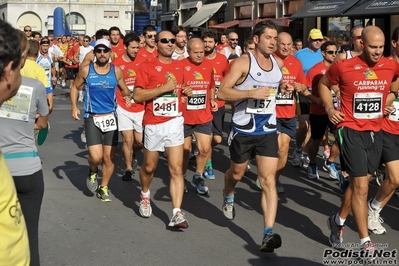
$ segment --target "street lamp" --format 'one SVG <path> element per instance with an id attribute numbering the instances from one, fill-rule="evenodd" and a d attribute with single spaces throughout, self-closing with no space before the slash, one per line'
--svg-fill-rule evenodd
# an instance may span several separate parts
<path id="1" fill-rule="evenodd" d="M 131 13 L 130 11 L 131 15 L 131 23 L 130 28 L 132 33 L 134 30 L 134 8 L 135 10 L 134 0 L 131 0 Z"/>

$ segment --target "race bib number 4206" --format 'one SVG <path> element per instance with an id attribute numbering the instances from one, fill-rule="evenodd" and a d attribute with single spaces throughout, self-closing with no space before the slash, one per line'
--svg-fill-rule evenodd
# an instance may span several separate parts
<path id="1" fill-rule="evenodd" d="M 378 118 L 382 116 L 382 104 L 383 94 L 378 92 L 372 93 L 356 93 L 354 94 L 353 105 L 353 110 L 354 118 L 363 119 L 371 119 Z"/>
<path id="2" fill-rule="evenodd" d="M 168 95 L 165 95 L 158 97 L 153 100 L 153 112 L 155 116 L 175 117 L 178 116 L 179 111 L 178 108 L 178 95 L 176 94 L 172 94 Z"/>
<path id="3" fill-rule="evenodd" d="M 93 120 L 95 125 L 103 132 L 107 132 L 117 130 L 117 125 L 115 116 L 112 112 L 111 114 L 99 115 L 97 115 L 93 116 Z"/>

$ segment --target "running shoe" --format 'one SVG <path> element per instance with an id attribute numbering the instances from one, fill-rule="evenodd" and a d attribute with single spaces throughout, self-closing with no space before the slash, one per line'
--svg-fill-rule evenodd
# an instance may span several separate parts
<path id="1" fill-rule="evenodd" d="M 103 202 L 110 202 L 113 200 L 110 198 L 108 186 L 99 186 L 97 190 L 96 196 Z"/>
<path id="2" fill-rule="evenodd" d="M 330 157 L 330 150 L 328 149 L 329 150 L 325 150 L 323 153 L 323 159 L 326 160 Z"/>
<path id="3" fill-rule="evenodd" d="M 340 248 L 341 245 L 343 241 L 343 235 L 342 237 L 345 228 L 343 227 L 345 226 L 340 226 L 335 223 L 334 218 L 336 216 L 332 215 L 334 216 L 329 217 L 327 221 L 327 225 L 330 231 L 329 241 L 332 246 L 335 247 Z"/>
<path id="4" fill-rule="evenodd" d="M 297 167 L 300 166 L 301 162 L 302 151 L 298 150 L 295 149 L 292 155 L 292 159 L 291 161 L 292 165 Z"/>
<path id="5" fill-rule="evenodd" d="M 58 78 L 56 84 L 59 85 L 61 84 L 61 78 Z"/>
<path id="6" fill-rule="evenodd" d="M 349 185 L 349 176 L 344 177 L 343 171 L 339 171 L 339 176 L 338 174 L 339 180 L 339 188 L 342 193 L 345 193 L 346 190 Z"/>
<path id="7" fill-rule="evenodd" d="M 307 167 L 308 171 L 308 178 L 311 179 L 319 179 L 318 168 L 316 164 L 314 165 L 310 165 Z"/>
<path id="8" fill-rule="evenodd" d="M 133 171 L 136 171 L 138 167 L 138 160 L 135 158 L 133 158 Z"/>
<path id="9" fill-rule="evenodd" d="M 85 130 L 83 130 L 80 136 L 81 137 L 81 141 L 84 143 L 86 143 L 86 139 Z"/>
<path id="10" fill-rule="evenodd" d="M 369 241 L 368 241 L 361 245 L 361 251 L 366 251 L 364 252 L 359 252 L 360 257 L 359 258 L 359 263 L 363 264 L 364 265 L 371 265 L 375 264 L 372 262 L 376 259 L 377 255 L 376 257 L 374 254 L 376 250 L 376 246 L 375 242 Z"/>
<path id="11" fill-rule="evenodd" d="M 277 179 L 276 184 L 276 189 L 278 194 L 283 194 L 285 191 L 284 187 L 283 187 L 279 181 Z"/>
<path id="12" fill-rule="evenodd" d="M 125 170 L 124 174 L 122 176 L 122 180 L 125 181 L 131 181 L 133 176 L 134 176 L 134 172 L 135 171 L 131 170 L 127 169 L 129 170 Z"/>
<path id="13" fill-rule="evenodd" d="M 255 183 L 257 187 L 261 190 L 262 190 L 261 184 L 260 183 L 259 178 L 257 178 Z"/>
<path id="14" fill-rule="evenodd" d="M 66 85 L 66 81 L 64 80 L 63 79 L 61 83 L 62 87 L 65 87 Z"/>
<path id="15" fill-rule="evenodd" d="M 302 167 L 307 168 L 308 168 L 309 164 L 310 164 L 310 160 L 308 156 L 308 154 L 304 153 L 302 153 L 301 160 Z"/>
<path id="16" fill-rule="evenodd" d="M 229 202 L 224 201 L 222 208 L 222 209 L 224 216 L 230 220 L 233 220 L 235 216 L 235 211 L 234 202 L 227 203 Z"/>
<path id="17" fill-rule="evenodd" d="M 196 188 L 197 188 L 197 193 L 201 195 L 205 195 L 209 194 L 209 189 L 205 184 L 203 177 L 201 176 L 194 175 L 192 181 L 191 180 L 191 185 Z"/>
<path id="18" fill-rule="evenodd" d="M 187 182 L 188 182 L 186 178 L 186 175 L 184 175 L 184 193 L 188 193 Z"/>
<path id="19" fill-rule="evenodd" d="M 147 197 L 143 197 L 145 196 L 141 195 L 141 199 L 140 203 L 139 210 L 140 215 L 144 218 L 149 218 L 151 216 L 152 212 L 151 204 L 150 203 L 150 199 Z"/>
<path id="20" fill-rule="evenodd" d="M 330 178 L 335 180 L 339 180 L 339 173 L 337 169 L 336 168 L 335 163 L 331 163 L 329 166 L 327 163 L 327 159 L 324 163 L 323 168 L 325 171 L 329 172 L 329 174 Z"/>
<path id="21" fill-rule="evenodd" d="M 375 178 L 376 182 L 380 187 L 382 183 L 385 178 L 386 170 L 384 166 L 380 165 L 375 173 Z"/>
<path id="22" fill-rule="evenodd" d="M 281 236 L 275 233 L 272 232 L 274 231 L 269 231 L 263 238 L 262 243 L 260 249 L 260 251 L 265 252 L 273 252 L 275 248 L 276 249 L 282 246 L 282 241 Z"/>
<path id="23" fill-rule="evenodd" d="M 98 173 L 96 172 L 92 172 L 89 167 L 89 174 L 86 180 L 86 184 L 88 189 L 92 192 L 95 193 L 98 187 Z"/>
<path id="24" fill-rule="evenodd" d="M 368 202 L 368 230 L 373 233 L 379 235 L 384 234 L 387 232 L 385 227 L 382 226 L 382 222 L 383 224 L 384 222 L 383 218 L 380 217 L 380 214 L 381 208 L 378 210 L 373 209 L 371 205 L 372 198 Z"/>
<path id="25" fill-rule="evenodd" d="M 168 226 L 174 228 L 188 228 L 189 225 L 188 222 L 185 217 L 185 213 L 180 211 L 178 211 L 172 218 Z"/>
<path id="26" fill-rule="evenodd" d="M 246 170 L 246 172 L 249 172 L 251 169 L 251 167 L 248 163 Z"/>
<path id="27" fill-rule="evenodd" d="M 208 167 L 207 169 L 206 167 L 204 174 L 205 178 L 211 180 L 215 180 L 215 175 L 212 167 Z"/>

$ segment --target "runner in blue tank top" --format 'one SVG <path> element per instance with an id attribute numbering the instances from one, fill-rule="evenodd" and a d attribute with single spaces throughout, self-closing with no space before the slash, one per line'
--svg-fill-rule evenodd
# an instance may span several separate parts
<path id="1" fill-rule="evenodd" d="M 80 120 L 80 111 L 77 106 L 78 89 L 83 87 L 85 95 L 84 100 L 84 123 L 85 127 L 87 144 L 89 151 L 89 173 L 86 182 L 88 189 L 95 193 L 103 202 L 107 202 L 111 201 L 109 194 L 108 184 L 115 168 L 114 159 L 116 150 L 118 143 L 118 136 L 116 111 L 116 91 L 118 87 L 120 88 L 125 100 L 126 106 L 131 106 L 131 97 L 130 92 L 125 82 L 122 70 L 120 68 L 109 63 L 111 49 L 109 41 L 105 39 L 101 39 L 96 42 L 94 50 L 96 59 L 94 63 L 81 67 L 70 92 L 72 111 L 72 117 L 76 120 Z M 103 162 L 102 169 L 103 176 L 99 187 L 97 175 L 98 166 Z"/>
<path id="2" fill-rule="evenodd" d="M 255 157 L 258 167 L 258 176 L 262 189 L 262 197 L 261 202 L 264 220 L 263 238 L 260 251 L 267 252 L 272 252 L 281 246 L 281 236 L 273 232 L 273 230 L 277 209 L 278 200 L 275 181 L 278 158 L 278 148 L 276 122 L 276 101 L 275 96 L 279 86 L 282 94 L 288 94 L 293 91 L 293 87 L 286 84 L 281 85 L 283 63 L 281 59 L 272 57 L 277 45 L 277 26 L 268 19 L 255 25 L 253 39 L 255 46 L 254 52 L 245 54 L 234 61 L 229 72 L 223 80 L 218 92 L 218 98 L 230 102 L 234 102 L 234 111 L 232 119 L 232 131 L 229 138 L 229 142 L 231 158 L 231 165 L 225 175 L 223 214 L 229 219 L 233 220 L 235 215 L 234 200 L 234 187 L 242 177 L 247 169 L 248 161 Z"/>

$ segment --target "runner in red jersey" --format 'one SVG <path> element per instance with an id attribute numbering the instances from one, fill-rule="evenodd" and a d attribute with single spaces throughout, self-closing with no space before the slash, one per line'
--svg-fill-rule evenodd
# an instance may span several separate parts
<path id="1" fill-rule="evenodd" d="M 225 101 L 219 100 L 217 97 L 217 92 L 222 81 L 224 77 L 228 72 L 230 67 L 228 62 L 224 56 L 216 52 L 215 47 L 217 42 L 217 34 L 213 31 L 209 30 L 204 32 L 201 37 L 204 43 L 205 47 L 205 56 L 204 60 L 209 61 L 213 65 L 214 73 L 214 79 L 216 91 L 215 92 L 215 100 L 218 106 L 218 111 L 211 113 L 213 114 L 212 129 L 212 148 L 205 166 L 204 176 L 208 179 L 215 179 L 215 175 L 213 170 L 212 159 L 212 151 L 213 147 L 214 147 L 222 142 L 222 140 L 224 129 L 225 107 Z"/>
<path id="2" fill-rule="evenodd" d="M 328 41 L 323 43 L 320 49 L 323 57 L 323 61 L 319 62 L 308 71 L 307 76 L 307 84 L 309 88 L 312 88 L 312 95 L 316 98 L 310 104 L 309 118 L 311 131 L 311 141 L 309 147 L 309 156 L 308 177 L 311 179 L 319 179 L 318 168 L 316 164 L 316 158 L 319 148 L 320 143 L 323 139 L 326 130 L 328 127 L 335 136 L 336 129 L 334 124 L 332 124 L 327 115 L 321 101 L 318 86 L 320 80 L 330 66 L 335 60 L 337 52 L 337 45 L 331 41 Z M 323 168 L 328 172 L 331 179 L 338 179 L 339 175 L 334 162 L 337 156 L 339 156 L 339 149 L 337 144 L 335 141 L 331 148 L 329 157 L 325 162 Z"/>
<path id="3" fill-rule="evenodd" d="M 119 28 L 115 26 L 114 26 L 109 29 L 111 48 L 114 55 L 114 59 L 122 56 L 125 52 L 125 47 L 123 41 L 121 32 Z"/>
<path id="4" fill-rule="evenodd" d="M 384 35 L 380 28 L 373 26 L 368 26 L 362 32 L 362 43 L 363 51 L 361 55 L 348 60 L 338 61 L 333 64 L 319 83 L 319 91 L 327 113 L 331 122 L 337 124 L 340 143 L 340 150 L 345 161 L 346 169 L 350 177 L 351 181 L 345 192 L 340 211 L 337 215 L 328 218 L 328 224 L 331 231 L 329 239 L 332 245 L 339 246 L 342 242 L 342 233 L 345 220 L 352 209 L 357 226 L 362 249 L 368 250 L 372 249 L 367 224 L 367 199 L 369 179 L 378 166 L 381 157 L 383 144 L 381 131 L 385 101 L 390 89 L 391 81 L 399 75 L 399 68 L 397 63 L 393 60 L 383 57 L 383 53 L 385 41 Z M 335 110 L 333 106 L 330 87 L 334 85 L 340 85 L 341 111 Z"/>
<path id="5" fill-rule="evenodd" d="M 172 201 L 173 213 L 169 226 L 179 228 L 188 228 L 188 223 L 181 209 L 184 191 L 183 165 L 184 119 L 182 116 L 181 94 L 191 97 L 191 88 L 187 86 L 182 87 L 183 79 L 183 67 L 179 62 L 171 59 L 175 46 L 176 38 L 170 31 L 162 31 L 155 36 L 155 42 L 159 52 L 157 58 L 143 63 L 137 75 L 133 96 L 135 102 L 141 103 L 145 102 L 145 112 L 143 121 L 144 131 L 144 159 L 143 164 L 140 170 L 141 196 L 139 211 L 142 217 L 150 217 L 152 213 L 152 209 L 150 203 L 150 192 L 149 187 L 154 175 L 155 170 L 159 159 L 159 151 L 166 151 L 170 176 L 170 196 Z"/>
<path id="6" fill-rule="evenodd" d="M 294 87 L 298 92 L 291 93 L 290 95 L 284 95 L 279 91 L 276 96 L 276 106 L 277 128 L 279 132 L 278 138 L 279 148 L 279 153 L 276 177 L 276 187 L 278 193 L 284 193 L 284 189 L 279 182 L 279 177 L 287 162 L 289 149 L 291 138 L 294 138 L 296 133 L 296 94 L 301 93 L 305 96 L 310 96 L 310 92 L 307 91 L 306 80 L 300 61 L 289 53 L 293 43 L 291 35 L 285 31 L 278 34 L 277 47 L 277 51 L 273 54 L 283 60 L 284 66 L 282 69 L 283 79 L 283 83 L 286 83 Z"/>
<path id="7" fill-rule="evenodd" d="M 135 103 L 133 99 L 131 101 L 131 106 L 127 107 L 124 103 L 123 94 L 117 89 L 116 95 L 117 103 L 118 125 L 118 129 L 121 133 L 123 138 L 123 144 L 122 149 L 125 165 L 125 170 L 121 180 L 130 181 L 134 175 L 135 168 L 137 167 L 137 161 L 135 158 L 133 163 L 134 152 L 143 148 L 142 138 L 142 123 L 144 112 L 144 105 L 142 104 Z M 135 62 L 135 60 L 139 46 L 140 39 L 134 32 L 130 32 L 124 37 L 123 41 L 126 45 L 125 53 L 121 56 L 112 61 L 113 64 L 120 67 L 123 72 L 126 84 L 131 92 L 132 95 L 134 89 L 136 78 L 136 73 L 139 72 L 139 63 Z"/>
<path id="8" fill-rule="evenodd" d="M 399 143 L 399 100 L 397 92 L 396 92 L 399 85 L 399 81 L 397 80 L 391 85 L 391 90 L 395 92 L 389 94 L 387 100 L 387 105 L 389 106 L 393 105 L 393 110 L 389 110 L 390 115 L 386 116 L 382 124 L 383 136 L 383 149 L 381 162 L 385 164 L 386 170 L 385 178 L 381 183 L 381 185 L 375 197 L 369 200 L 368 205 L 368 229 L 375 234 L 383 234 L 387 232 L 385 228 L 380 224 L 384 221 L 380 217 L 380 213 L 389 200 L 392 196 L 399 185 L 399 155 L 398 151 Z M 399 27 L 396 27 L 392 34 L 391 43 L 394 53 L 391 57 L 394 62 L 399 62 L 399 47 L 398 43 L 399 39 Z"/>
<path id="9" fill-rule="evenodd" d="M 215 86 L 213 70 L 213 65 L 208 61 L 204 61 L 205 51 L 205 47 L 203 41 L 199 38 L 193 38 L 189 40 L 187 47 L 189 57 L 181 61 L 184 67 L 183 82 L 192 89 L 192 96 L 188 98 L 183 109 L 184 123 L 184 142 L 183 173 L 187 171 L 189 156 L 191 149 L 192 136 L 194 133 L 199 152 L 196 158 L 196 171 L 191 182 L 192 186 L 196 187 L 198 194 L 205 195 L 209 194 L 209 189 L 205 185 L 203 175 L 206 163 L 208 159 L 211 148 L 211 141 L 212 123 L 213 117 L 212 112 L 217 111 L 217 104 L 215 100 Z"/>
<path id="10" fill-rule="evenodd" d="M 155 37 L 157 33 L 155 27 L 150 25 L 148 25 L 143 28 L 143 32 L 142 33 L 145 39 L 145 46 L 140 48 L 138 52 L 137 57 L 138 62 L 143 62 L 157 58 L 158 54 L 157 47 L 155 41 Z"/>
<path id="11" fill-rule="evenodd" d="M 217 52 L 221 51 L 224 47 L 228 47 L 229 46 L 228 39 L 226 34 L 222 34 L 220 37 L 220 41 L 219 44 L 216 45 L 216 48 Z M 216 40 L 215 40 L 216 42 L 218 41 Z"/>
<path id="12" fill-rule="evenodd" d="M 79 64 L 74 62 L 73 61 L 73 57 L 75 53 L 74 51 L 74 47 L 76 47 L 73 42 L 69 42 L 68 47 L 68 49 L 63 59 L 65 66 L 66 75 L 66 79 L 69 80 L 70 88 L 71 88 L 79 70 Z"/>

